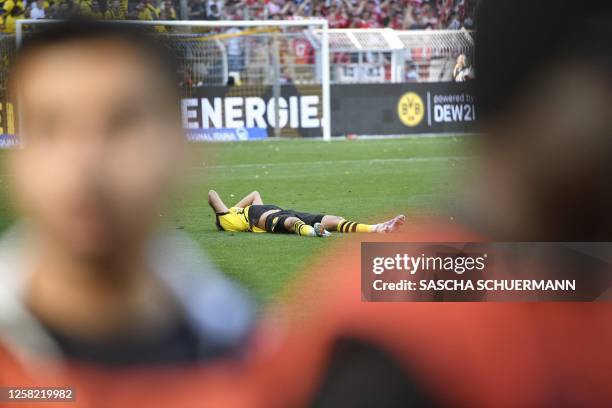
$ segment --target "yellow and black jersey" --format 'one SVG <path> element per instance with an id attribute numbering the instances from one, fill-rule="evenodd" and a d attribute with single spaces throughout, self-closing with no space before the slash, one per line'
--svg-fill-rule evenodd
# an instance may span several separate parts
<path id="1" fill-rule="evenodd" d="M 126 18 L 127 14 L 121 9 L 108 9 L 105 13 L 105 18 L 111 20 L 121 20 Z"/>
<path id="2" fill-rule="evenodd" d="M 227 212 L 221 213 L 216 213 L 216 225 L 219 230 L 234 232 L 255 232 L 257 233 L 266 232 L 265 229 L 258 228 L 255 221 L 254 223 L 249 216 L 250 211 L 252 206 L 248 206 L 244 208 L 236 207 L 231 207 Z"/>
<path id="3" fill-rule="evenodd" d="M 308 225 L 313 226 L 317 223 L 321 222 L 324 216 L 323 214 L 315 214 L 283 209 L 275 205 L 252 205 L 244 208 L 234 207 L 223 213 L 216 213 L 216 225 L 219 230 L 234 232 L 256 232 L 291 233 L 292 231 L 285 228 L 284 221 L 290 217 L 296 217 Z M 258 227 L 261 216 L 270 211 L 275 211 L 267 217 L 265 229 Z"/>
<path id="4" fill-rule="evenodd" d="M 113 8 L 113 0 L 108 0 L 105 14 L 105 18 L 114 20 L 118 20 L 125 19 L 128 14 L 128 0 L 120 0 L 118 9 Z"/>

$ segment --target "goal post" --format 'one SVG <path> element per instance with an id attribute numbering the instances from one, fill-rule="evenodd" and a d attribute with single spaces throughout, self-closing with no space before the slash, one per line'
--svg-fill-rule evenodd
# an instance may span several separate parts
<path id="1" fill-rule="evenodd" d="M 305 19 L 301 20 L 195 21 L 148 21 L 130 20 L 108 21 L 116 24 L 137 25 L 153 29 L 176 50 L 180 65 L 181 86 L 184 94 L 182 102 L 183 123 L 191 140 L 207 140 L 234 133 L 241 139 L 257 138 L 265 132 L 266 136 L 299 137 L 321 136 L 325 140 L 331 140 L 330 50 L 328 21 L 323 19 Z M 54 24 L 57 20 L 25 20 L 16 21 L 16 45 L 20 45 L 28 31 L 38 24 Z"/>

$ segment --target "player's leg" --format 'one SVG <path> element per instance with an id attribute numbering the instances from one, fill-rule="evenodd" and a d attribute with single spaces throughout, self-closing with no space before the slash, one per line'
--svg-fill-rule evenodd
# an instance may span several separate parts
<path id="1" fill-rule="evenodd" d="M 377 224 L 367 224 L 350 221 L 347 220 L 342 217 L 333 215 L 326 215 L 322 218 L 321 222 L 327 231 L 335 231 L 345 233 L 357 232 L 364 233 L 372 233 L 376 232 L 380 233 L 397 231 L 405 222 L 405 218 L 403 215 L 399 215 L 385 222 Z"/>
<path id="2" fill-rule="evenodd" d="M 354 232 L 376 232 L 380 233 L 393 232 L 397 231 L 404 224 L 405 218 L 403 215 L 399 215 L 385 222 L 377 224 L 367 224 L 349 221 L 340 216 L 308 213 L 291 210 L 285 210 L 293 216 L 297 217 L 306 224 L 314 227 L 319 224 L 324 228 L 323 236 L 325 236 L 327 231 L 335 231 L 347 233 Z"/>
<path id="3" fill-rule="evenodd" d="M 310 223 L 301 218 L 298 214 L 292 210 L 282 210 L 271 214 L 267 216 L 265 228 L 267 232 L 278 233 L 294 233 L 301 236 L 318 236 L 322 237 L 330 235 L 318 221 Z"/>
<path id="4" fill-rule="evenodd" d="M 296 217 L 306 225 L 313 227 L 316 235 L 318 236 L 325 237 L 329 236 L 330 234 L 321 222 L 325 215 L 323 214 L 316 214 L 296 211 L 294 210 L 285 210 L 291 213 L 291 215 Z"/>
<path id="5" fill-rule="evenodd" d="M 319 223 L 314 226 L 307 224 L 299 218 L 295 216 L 290 216 L 281 221 L 286 231 L 290 231 L 298 235 L 303 236 L 323 236 L 325 230 Z"/>

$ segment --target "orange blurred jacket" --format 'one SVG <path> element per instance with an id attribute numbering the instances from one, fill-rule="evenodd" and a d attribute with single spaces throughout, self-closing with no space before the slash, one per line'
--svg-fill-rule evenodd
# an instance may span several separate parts
<path id="1" fill-rule="evenodd" d="M 360 300 L 360 240 L 356 239 L 334 247 L 286 293 L 285 299 L 270 309 L 260 326 L 246 364 L 221 363 L 204 368 L 121 370 L 78 369 L 62 381 L 76 380 L 77 403 L 66 406 L 134 406 L 292 408 L 308 406 L 320 389 L 327 370 L 333 347 L 338 339 L 348 337 L 362 340 L 386 352 L 397 361 L 435 403 L 444 406 L 586 406 L 599 407 L 612 406 L 612 305 L 604 303 L 367 303 Z M 369 234 L 363 241 L 414 242 L 446 242 L 483 241 L 482 237 L 456 226 L 443 223 L 428 223 L 421 227 L 413 227 L 406 233 L 373 237 Z M 10 356 L 0 354 L 1 384 L 27 385 L 31 377 L 16 366 Z"/>

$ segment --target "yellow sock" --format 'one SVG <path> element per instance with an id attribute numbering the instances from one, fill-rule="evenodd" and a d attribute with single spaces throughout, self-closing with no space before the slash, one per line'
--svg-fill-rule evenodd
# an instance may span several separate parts
<path id="1" fill-rule="evenodd" d="M 292 228 L 294 232 L 298 235 L 303 236 L 315 236 L 316 234 L 314 228 L 311 226 L 306 224 L 302 221 L 299 221 L 294 224 Z"/>
<path id="2" fill-rule="evenodd" d="M 339 223 L 337 227 L 337 232 L 350 233 L 354 232 L 363 233 L 374 232 L 375 228 L 375 225 L 363 224 L 355 222 L 344 220 Z"/>

